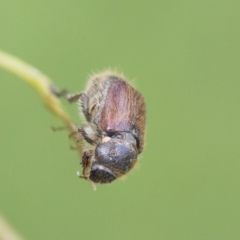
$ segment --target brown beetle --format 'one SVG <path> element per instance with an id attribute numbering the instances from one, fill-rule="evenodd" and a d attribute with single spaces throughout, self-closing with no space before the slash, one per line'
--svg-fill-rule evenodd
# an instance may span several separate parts
<path id="1" fill-rule="evenodd" d="M 82 158 L 82 163 L 83 169 L 81 177 L 96 183 L 109 183 L 121 176 L 129 172 L 133 167 L 137 161 L 138 155 L 142 152 L 144 145 L 144 139 L 146 112 L 143 96 L 126 81 L 123 76 L 110 71 L 106 71 L 101 73 L 93 75 L 90 79 L 85 92 L 68 97 L 70 102 L 79 101 L 82 112 L 88 123 L 79 129 L 79 131 L 87 142 L 95 147 L 93 150 L 89 150 L 85 152 Z"/>

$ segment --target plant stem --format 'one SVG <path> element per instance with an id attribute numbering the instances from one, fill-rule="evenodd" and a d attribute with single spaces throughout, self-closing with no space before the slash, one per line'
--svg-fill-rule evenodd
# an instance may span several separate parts
<path id="1" fill-rule="evenodd" d="M 49 78 L 34 67 L 15 57 L 11 55 L 0 50 L 0 67 L 19 77 L 22 80 L 30 84 L 38 93 L 41 97 L 46 107 L 55 115 L 62 121 L 68 130 L 72 137 L 71 137 L 74 141 L 80 157 L 82 157 L 83 153 L 83 145 L 82 141 L 77 134 L 71 134 L 77 131 L 76 126 L 72 122 L 71 118 L 69 116 L 64 110 L 58 98 L 54 94 L 52 90 L 54 88 L 56 88 L 52 81 Z M 22 240 L 22 238 L 16 234 L 14 230 L 7 223 L 4 218 L 0 216 L 0 240 Z"/>
<path id="2" fill-rule="evenodd" d="M 0 67 L 18 76 L 22 80 L 30 84 L 38 93 L 41 96 L 44 103 L 47 108 L 62 121 L 70 133 L 76 132 L 77 128 L 72 122 L 70 117 L 63 109 L 58 98 L 53 94 L 52 89 L 56 87 L 49 78 L 34 67 L 15 57 L 7 53 L 0 50 Z M 79 139 L 76 134 L 72 134 L 77 148 L 80 156 L 82 156 L 83 152 L 82 148 L 82 138 L 79 143 Z"/>
<path id="3" fill-rule="evenodd" d="M 5 219 L 0 215 L 0 240 L 22 240 L 22 239 L 11 226 L 7 223 Z"/>

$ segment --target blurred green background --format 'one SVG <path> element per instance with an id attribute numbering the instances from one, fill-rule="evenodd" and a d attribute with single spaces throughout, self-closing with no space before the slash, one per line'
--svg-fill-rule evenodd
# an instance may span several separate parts
<path id="1" fill-rule="evenodd" d="M 0 140 L 0 211 L 18 232 L 28 239 L 40 240 L 45 239 L 63 240 L 88 239 L 144 239 L 185 240 L 240 239 L 240 113 L 239 109 L 240 97 L 240 24 L 240 1 L 203 0 L 199 1 L 105 1 L 29 1 L 0 1 L 0 49 L 11 53 L 32 64 L 51 77 L 58 86 L 77 92 L 84 89 L 89 74 L 109 67 L 120 69 L 144 95 L 147 103 L 147 124 L 146 147 L 140 158 L 139 168 L 130 173 L 125 181 L 118 180 L 110 185 L 99 186 L 94 192 L 88 183 L 76 177 L 76 171 L 80 170 L 78 155 L 69 149 L 70 142 L 66 132 L 51 133 L 50 126 L 61 126 L 61 122 L 45 109 L 39 97 L 32 88 L 14 76 L 0 69 Z M 76 123 L 81 124 L 76 105 L 64 104 Z"/>

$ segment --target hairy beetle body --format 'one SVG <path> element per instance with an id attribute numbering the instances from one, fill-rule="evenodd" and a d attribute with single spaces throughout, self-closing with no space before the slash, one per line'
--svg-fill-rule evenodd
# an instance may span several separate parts
<path id="1" fill-rule="evenodd" d="M 95 183 L 108 183 L 125 174 L 131 169 L 137 161 L 137 156 L 142 152 L 144 145 L 144 138 L 146 113 L 145 104 L 143 96 L 126 81 L 123 77 L 111 72 L 103 72 L 92 76 L 85 92 L 79 95 L 79 101 L 81 110 L 87 121 L 86 125 L 80 128 L 80 132 L 86 141 L 94 146 L 94 150 L 86 152 L 82 160 L 83 170 L 82 177 L 90 180 Z"/>

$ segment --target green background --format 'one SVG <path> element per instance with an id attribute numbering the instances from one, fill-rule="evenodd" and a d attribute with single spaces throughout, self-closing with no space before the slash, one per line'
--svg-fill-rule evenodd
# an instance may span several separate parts
<path id="1" fill-rule="evenodd" d="M 76 178 L 76 171 L 80 170 L 79 159 L 76 152 L 69 150 L 70 142 L 66 132 L 51 133 L 50 126 L 61 126 L 61 122 L 44 108 L 40 98 L 32 88 L 14 76 L 0 69 L 0 211 L 17 231 L 27 239 L 73 240 L 78 239 L 142 239 L 185 240 L 240 239 L 240 109 L 240 30 L 240 2 L 228 0 L 173 1 L 99 1 L 36 1 L 24 0 L 6 1 L 0 0 L 0 48 L 15 55 L 32 64 L 51 77 L 58 86 L 77 92 L 84 90 L 87 78 L 91 73 L 108 68 L 116 68 L 123 72 L 144 95 L 147 106 L 147 130 L 145 150 L 140 157 L 139 168 L 130 173 L 125 181 L 118 180 L 110 185 L 99 186 L 97 191 L 93 191 L 88 182 Z M 76 123 L 82 123 L 77 112 L 77 105 L 64 104 Z"/>

